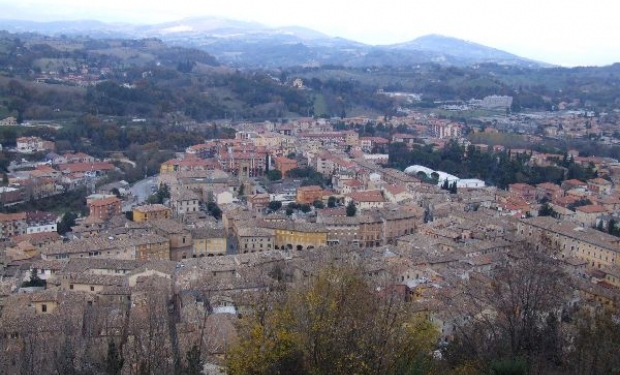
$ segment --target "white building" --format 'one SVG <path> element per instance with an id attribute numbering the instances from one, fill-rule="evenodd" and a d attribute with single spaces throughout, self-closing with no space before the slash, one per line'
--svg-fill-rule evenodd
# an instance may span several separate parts
<path id="1" fill-rule="evenodd" d="M 457 188 L 484 188 L 485 186 L 485 182 L 481 180 L 477 179 L 459 179 L 457 182 Z"/>

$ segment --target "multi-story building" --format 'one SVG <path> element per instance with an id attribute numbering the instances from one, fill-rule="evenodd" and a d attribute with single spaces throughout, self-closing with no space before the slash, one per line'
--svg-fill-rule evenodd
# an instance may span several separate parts
<path id="1" fill-rule="evenodd" d="M 170 260 L 178 261 L 186 258 L 191 257 L 191 252 L 193 241 L 191 232 L 185 228 L 182 224 L 176 221 L 168 219 L 162 219 L 160 220 L 153 220 L 148 222 L 152 229 L 152 231 L 161 236 L 168 239 L 170 243 L 169 248 L 170 256 Z"/>
<path id="2" fill-rule="evenodd" d="M 155 220 L 168 219 L 171 217 L 171 212 L 170 208 L 160 204 L 151 204 L 149 205 L 137 206 L 133 208 L 133 221 L 139 223 L 153 221 Z"/>
<path id="3" fill-rule="evenodd" d="M 4 238 L 8 238 L 13 236 L 26 234 L 28 226 L 27 221 L 27 216 L 25 212 L 9 214 L 0 214 L 0 235 Z"/>
<path id="4" fill-rule="evenodd" d="M 107 197 L 107 198 L 91 200 L 88 205 L 89 209 L 89 216 L 96 219 L 100 220 L 105 221 L 109 220 L 113 216 L 121 214 L 122 206 L 122 202 L 119 198 L 115 197 Z"/>
<path id="5" fill-rule="evenodd" d="M 260 194 L 256 194 L 247 196 L 247 199 L 248 207 L 255 210 L 259 210 L 268 207 L 268 206 L 270 202 L 270 195 L 266 193 L 262 193 Z"/>
<path id="6" fill-rule="evenodd" d="M 38 137 L 20 137 L 16 139 L 16 150 L 20 153 L 29 154 L 37 152 L 41 152 L 50 150 L 54 150 L 54 142 L 44 140 Z"/>
<path id="7" fill-rule="evenodd" d="M 592 192 L 596 194 L 606 195 L 611 193 L 613 186 L 612 182 L 606 180 L 602 178 L 596 178 L 587 181 L 587 189 Z"/>
<path id="8" fill-rule="evenodd" d="M 27 234 L 35 233 L 57 232 L 57 226 L 58 216 L 52 213 L 41 211 L 32 211 L 26 213 L 27 227 Z"/>
<path id="9" fill-rule="evenodd" d="M 382 224 L 382 244 L 394 244 L 398 238 L 411 234 L 424 222 L 424 211 L 421 207 L 407 206 L 401 206 L 397 208 L 386 208 L 375 213 L 377 215 L 381 218 Z"/>
<path id="10" fill-rule="evenodd" d="M 433 133 L 436 137 L 441 139 L 446 138 L 455 138 L 460 136 L 461 132 L 462 125 L 455 123 L 436 122 L 432 127 Z"/>
<path id="11" fill-rule="evenodd" d="M 298 164 L 296 160 L 287 158 L 288 157 L 277 157 L 275 160 L 275 168 L 281 172 L 283 176 L 285 176 L 287 172 L 293 169 L 298 167 Z"/>
<path id="12" fill-rule="evenodd" d="M 186 154 L 196 156 L 202 159 L 212 158 L 216 155 L 218 146 L 215 141 L 211 141 L 205 143 L 191 146 L 186 149 Z"/>
<path id="13" fill-rule="evenodd" d="M 145 233 L 129 237 L 99 236 L 94 236 L 86 238 L 73 240 L 62 244 L 53 244 L 41 249 L 41 256 L 43 260 L 54 260 L 80 258 L 111 259 L 132 260 L 170 260 L 170 242 L 167 238 L 154 234 Z"/>
<path id="14" fill-rule="evenodd" d="M 175 215 L 179 216 L 187 213 L 198 212 L 199 210 L 199 195 L 190 190 L 184 189 L 173 189 L 170 200 L 170 205 L 172 210 Z"/>
<path id="15" fill-rule="evenodd" d="M 246 148 L 237 148 L 231 147 L 227 150 L 220 152 L 217 158 L 221 169 L 236 176 L 249 178 L 263 175 L 266 169 L 268 153 L 266 149 L 262 149 L 253 146 Z"/>
<path id="16" fill-rule="evenodd" d="M 572 223 L 555 219 L 551 217 L 536 217 L 519 221 L 516 234 L 537 248 L 550 247 L 552 251 L 556 252 L 561 259 L 575 257 L 587 262 L 589 268 L 598 268 L 616 266 L 620 266 L 620 238 L 607 234 L 591 228 L 585 228 Z"/>
<path id="17" fill-rule="evenodd" d="M 297 189 L 296 199 L 297 203 L 304 204 L 312 204 L 316 200 L 321 200 L 324 194 L 324 189 L 317 185 L 312 185 L 310 186 L 304 186 Z"/>
<path id="18" fill-rule="evenodd" d="M 577 222 L 583 226 L 592 228 L 596 226 L 598 218 L 609 213 L 609 212 L 605 207 L 598 205 L 587 205 L 583 206 L 575 207 L 575 214 L 573 220 Z"/>
<path id="19" fill-rule="evenodd" d="M 308 223 L 297 223 L 290 221 L 285 222 L 265 222 L 258 224 L 262 227 L 274 230 L 275 234 L 275 249 L 288 250 L 308 250 L 327 246 L 328 240 L 328 231 L 325 225 Z"/>
<path id="20" fill-rule="evenodd" d="M 390 143 L 387 139 L 380 137 L 361 137 L 360 140 L 360 146 L 363 151 L 369 153 L 371 152 L 377 147 L 385 146 Z"/>
<path id="21" fill-rule="evenodd" d="M 274 230 L 252 226 L 250 223 L 246 223 L 246 225 L 238 227 L 236 231 L 239 252 L 244 253 L 249 253 L 274 250 L 275 240 L 275 235 Z"/>
<path id="22" fill-rule="evenodd" d="M 196 229 L 192 231 L 193 240 L 192 251 L 192 257 L 216 256 L 225 255 L 227 252 L 227 237 L 223 228 L 202 228 L 200 229 Z"/>
<path id="23" fill-rule="evenodd" d="M 564 196 L 564 192 L 560 186 L 552 183 L 541 183 L 536 186 L 536 199 L 541 200 L 545 199 L 549 201 L 554 201 L 559 198 Z"/>
<path id="24" fill-rule="evenodd" d="M 528 184 L 522 183 L 515 183 L 509 185 L 508 191 L 524 199 L 528 202 L 532 202 L 536 200 L 537 190 L 535 187 Z"/>
<path id="25" fill-rule="evenodd" d="M 207 160 L 201 159 L 191 154 L 189 154 L 186 158 L 182 159 L 172 159 L 165 162 L 160 165 L 160 173 L 174 172 L 191 171 L 204 171 L 209 170 L 216 169 L 217 165 L 215 161 L 211 160 Z"/>
<path id="26" fill-rule="evenodd" d="M 317 216 L 317 223 L 324 225 L 328 232 L 328 236 L 327 240 L 328 244 L 336 244 L 360 246 L 360 237 L 361 237 L 359 216 L 348 217 L 344 209 L 330 209 L 326 210 L 321 210 Z"/>
<path id="27" fill-rule="evenodd" d="M 352 200 L 358 208 L 362 210 L 371 209 L 382 208 L 386 202 L 380 190 L 371 190 L 369 191 L 359 191 L 350 193 L 349 195 L 345 197 L 345 204 L 349 204 Z"/>

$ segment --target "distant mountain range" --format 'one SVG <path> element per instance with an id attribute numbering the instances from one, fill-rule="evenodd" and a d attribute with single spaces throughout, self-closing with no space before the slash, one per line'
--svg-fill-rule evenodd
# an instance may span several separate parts
<path id="1" fill-rule="evenodd" d="M 152 25 L 139 25 L 101 22 L 93 20 L 38 22 L 13 20 L 0 20 L 0 28 L 12 32 L 33 32 L 51 35 L 87 35 L 93 38 L 158 38 L 171 44 L 202 49 L 217 57 L 221 63 L 233 66 L 254 68 L 261 67 L 268 68 L 298 66 L 342 65 L 352 67 L 391 66 L 402 66 L 432 62 L 444 65 L 464 66 L 485 63 L 532 67 L 549 67 L 549 64 L 531 60 L 479 44 L 445 36 L 427 35 L 405 43 L 374 46 L 326 35 L 311 29 L 296 26 L 271 28 L 257 23 L 238 21 L 212 17 L 200 17 Z"/>

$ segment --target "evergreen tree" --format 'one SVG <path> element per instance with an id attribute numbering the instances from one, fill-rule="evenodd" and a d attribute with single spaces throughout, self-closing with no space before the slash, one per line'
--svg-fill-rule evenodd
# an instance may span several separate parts
<path id="1" fill-rule="evenodd" d="M 608 227 L 607 229 L 609 234 L 614 235 L 618 234 L 617 233 L 615 226 L 616 226 L 615 220 L 613 219 L 614 218 L 610 219 L 608 223 Z"/>
<path id="2" fill-rule="evenodd" d="M 186 354 L 187 366 L 185 373 L 187 375 L 201 375 L 203 367 L 201 356 L 201 352 L 200 348 L 195 344 Z"/>
<path id="3" fill-rule="evenodd" d="M 356 215 L 357 209 L 353 200 L 351 200 L 347 206 L 346 209 L 346 214 L 348 217 L 352 217 Z"/>
<path id="4" fill-rule="evenodd" d="M 332 196 L 331 195 L 328 199 L 328 203 L 327 204 L 328 208 L 332 208 L 336 207 L 336 197 Z"/>
<path id="5" fill-rule="evenodd" d="M 117 347 L 114 340 L 110 340 L 108 344 L 108 348 L 106 361 L 105 366 L 105 375 L 119 375 L 121 374 L 124 362 L 124 359 L 121 352 Z"/>
<path id="6" fill-rule="evenodd" d="M 449 190 L 449 183 L 447 178 L 446 178 L 443 183 L 441 188 L 444 190 Z"/>

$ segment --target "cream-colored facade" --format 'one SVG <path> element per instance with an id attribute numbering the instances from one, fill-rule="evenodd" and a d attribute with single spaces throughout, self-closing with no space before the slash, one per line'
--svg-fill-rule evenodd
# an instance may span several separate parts
<path id="1" fill-rule="evenodd" d="M 193 247 L 192 252 L 194 257 L 215 256 L 224 255 L 226 254 L 227 245 L 227 241 L 226 237 L 221 237 L 217 238 L 195 238 L 193 242 Z"/>
<path id="2" fill-rule="evenodd" d="M 587 262 L 589 268 L 600 268 L 614 266 L 620 266 L 620 238 L 589 228 L 584 228 L 568 222 L 562 221 L 549 217 L 538 217 L 519 221 L 517 234 L 538 248 L 542 245 L 551 247 L 561 258 L 576 257 Z"/>

